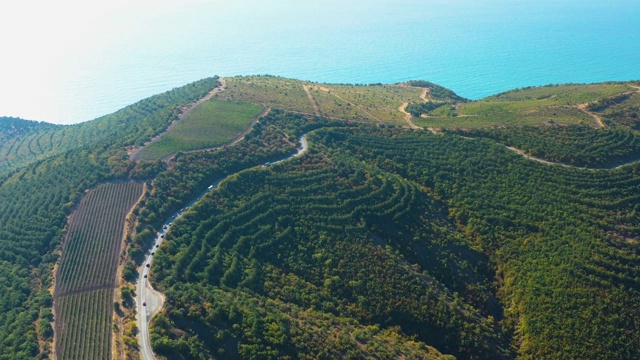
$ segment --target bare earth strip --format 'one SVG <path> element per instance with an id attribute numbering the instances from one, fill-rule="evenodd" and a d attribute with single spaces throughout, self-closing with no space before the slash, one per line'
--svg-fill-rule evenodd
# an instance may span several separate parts
<path id="1" fill-rule="evenodd" d="M 428 100 L 427 96 L 429 91 L 429 89 L 427 88 L 423 88 L 422 93 L 421 91 L 420 98 L 425 102 L 429 101 Z"/>
<path id="2" fill-rule="evenodd" d="M 413 123 L 412 119 L 412 115 L 406 111 L 406 107 L 408 106 L 408 102 L 405 102 L 397 109 L 401 112 L 405 114 L 405 120 L 408 124 L 411 129 L 425 129 L 422 127 L 418 126 Z M 424 102 L 428 102 L 429 100 L 428 96 L 429 92 L 428 88 L 418 88 L 422 90 L 419 96 Z M 427 131 L 428 130 L 435 134 L 439 133 L 440 129 L 432 127 L 427 127 Z M 398 86 L 404 86 L 403 84 Z M 413 87 L 417 89 L 418 87 Z"/>
<path id="3" fill-rule="evenodd" d="M 605 125 L 602 120 L 600 116 L 595 113 L 588 110 L 587 107 L 590 103 L 583 103 L 576 106 L 579 110 L 583 112 L 593 118 L 597 124 L 596 128 L 603 128 Z M 629 85 L 629 87 L 636 89 L 635 93 L 640 93 L 640 87 L 638 86 L 633 85 Z M 634 92 L 627 92 L 629 93 L 624 93 L 627 94 L 631 94 Z"/>
<path id="4" fill-rule="evenodd" d="M 303 84 L 302 86 L 313 108 L 316 116 L 319 116 L 319 109 L 314 99 L 307 86 Z"/>
<path id="5" fill-rule="evenodd" d="M 595 171 L 598 170 L 612 170 L 617 169 L 631 165 L 640 162 L 640 158 L 630 160 L 618 165 L 607 167 L 597 168 L 593 168 L 583 167 L 561 163 L 549 161 L 533 156 L 528 154 L 522 150 L 514 147 L 504 145 L 507 149 L 521 155 L 526 159 L 547 165 L 556 166 L 560 166 L 568 168 L 574 168 L 578 169 Z M 477 138 L 470 137 L 459 135 L 455 135 L 464 139 L 473 140 L 477 140 Z"/>
<path id="6" fill-rule="evenodd" d="M 547 165 L 554 165 L 566 167 L 573 167 L 573 166 L 565 164 L 547 161 L 527 154 L 522 150 L 513 147 L 507 146 L 506 147 L 506 148 L 521 155 L 527 159 L 541 163 Z"/>
<path id="7" fill-rule="evenodd" d="M 406 107 L 408 106 L 408 102 L 405 102 L 397 109 L 401 112 L 405 114 L 405 119 L 411 129 L 422 130 L 425 128 L 415 125 L 412 120 L 412 116 L 410 113 L 406 112 Z M 427 130 L 431 131 L 434 134 L 438 134 L 440 130 L 440 129 L 432 127 L 428 127 Z M 426 95 L 426 91 L 424 94 Z"/>
<path id="8" fill-rule="evenodd" d="M 577 109 L 578 109 L 588 115 L 592 118 L 593 118 L 596 123 L 596 128 L 602 128 L 605 126 L 600 116 L 590 111 L 585 108 L 590 104 L 588 103 L 584 103 L 577 105 Z"/>
<path id="9" fill-rule="evenodd" d="M 397 109 L 401 112 L 405 114 L 405 119 L 411 129 L 423 129 L 423 128 L 416 125 L 412 122 L 412 116 L 410 113 L 406 112 L 406 107 L 408 106 L 408 102 L 405 102 Z"/>
<path id="10" fill-rule="evenodd" d="M 207 95 L 193 103 L 182 109 L 178 119 L 182 120 L 198 106 L 204 102 L 210 100 L 214 96 L 220 92 L 226 90 L 226 80 L 222 78 L 219 78 L 220 86 L 217 87 L 210 91 Z M 164 131 L 154 137 L 148 142 L 143 145 L 143 146 L 132 148 L 129 151 L 130 160 L 137 161 L 138 156 L 141 151 L 146 147 L 160 140 L 161 137 L 163 136 L 176 126 L 179 122 L 178 120 L 174 120 Z"/>
<path id="11" fill-rule="evenodd" d="M 373 115 L 366 110 L 361 106 L 347 100 L 341 97 L 333 92 L 330 91 L 332 90 L 326 87 L 317 87 L 321 90 L 324 91 L 341 100 L 359 109 L 366 115 L 372 119 L 376 120 L 377 121 L 382 122 L 379 118 Z"/>

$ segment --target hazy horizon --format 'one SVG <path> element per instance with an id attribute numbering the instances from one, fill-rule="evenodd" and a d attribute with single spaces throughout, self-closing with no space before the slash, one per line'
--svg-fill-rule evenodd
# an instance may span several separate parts
<path id="1" fill-rule="evenodd" d="M 144 98 L 204 77 L 263 74 L 270 74 L 320 82 L 364 83 L 378 82 L 390 83 L 414 79 L 428 80 L 450 88 L 463 96 L 475 99 L 512 88 L 555 83 L 640 79 L 640 31 L 634 22 L 640 16 L 640 4 L 621 0 L 611 2 L 547 1 L 512 4 L 508 1 L 363 1 L 295 2 L 290 0 L 273 2 L 216 0 L 183 2 L 116 1 L 84 3 L 73 1 L 51 3 L 40 1 L 13 2 L 0 5 L 0 36 L 6 50 L 0 69 L 0 115 L 57 123 L 76 123 L 104 115 Z"/>

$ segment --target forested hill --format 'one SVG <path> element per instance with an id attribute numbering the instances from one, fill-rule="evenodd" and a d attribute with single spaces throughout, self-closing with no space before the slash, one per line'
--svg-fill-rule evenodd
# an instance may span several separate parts
<path id="1" fill-rule="evenodd" d="M 203 96 L 217 85 L 217 77 L 197 82 L 143 100 L 113 113 L 88 122 L 67 126 L 63 126 L 19 120 L 12 118 L 0 118 L 0 172 L 17 169 L 22 166 L 72 150 L 81 149 L 91 150 L 101 146 L 105 148 L 120 148 L 124 145 L 140 145 L 163 130 L 177 118 L 181 107 Z"/>
<path id="2" fill-rule="evenodd" d="M 76 259 L 68 253 L 67 281 L 81 275 L 84 288 L 104 295 L 95 307 L 63 308 L 75 334 L 100 334 L 94 344 L 80 344 L 62 332 L 65 354 L 82 354 L 97 359 L 138 359 L 138 345 L 133 288 L 145 253 L 155 252 L 148 279 L 167 297 L 161 312 L 151 321 L 150 340 L 160 359 L 306 359 L 310 358 L 531 359 L 640 359 L 640 223 L 640 89 L 637 83 L 570 84 L 518 89 L 472 102 L 425 80 L 385 85 L 322 84 L 266 75 L 205 79 L 144 100 L 99 119 L 70 127 L 0 117 L 0 228 L 0 360 L 50 358 L 54 325 L 52 310 L 53 273 L 70 220 L 80 203 L 104 182 L 126 183 L 138 190 L 145 181 L 147 191 L 132 212 L 121 255 L 121 283 L 109 283 L 115 274 L 93 269 L 101 278 L 93 285 L 81 266 L 92 259 Z M 164 152 L 153 161 L 131 161 L 129 154 L 158 135 L 152 144 Z M 190 146 L 189 139 L 219 133 L 206 148 Z M 171 223 L 161 247 L 150 249 L 156 233 Z M 78 249 L 92 249 L 93 236 L 77 235 Z M 309 148 L 303 155 L 280 162 L 295 153 L 304 134 Z M 83 304 L 84 294 L 61 293 L 75 301 Z M 117 244 L 122 229 L 109 229 Z M 205 95 L 200 110 L 186 116 Z M 114 286 L 120 286 L 114 300 L 110 294 Z M 139 196 L 131 192 L 127 206 Z M 182 208 L 185 216 L 172 220 Z"/>
<path id="3" fill-rule="evenodd" d="M 88 123 L 62 127 L 4 118 L 0 120 L 3 129 L 12 129 L 8 141 L 0 143 L 3 151 L 0 157 L 0 274 L 0 359 L 20 359 L 49 358 L 52 335 L 51 316 L 53 270 L 59 255 L 59 247 L 65 233 L 67 218 L 86 190 L 103 181 L 126 179 L 136 164 L 126 161 L 126 147 L 146 141 L 169 125 L 178 109 L 200 98 L 218 85 L 217 78 L 209 78 L 139 102 L 116 113 Z"/>
<path id="4" fill-rule="evenodd" d="M 34 130 L 41 128 L 54 128 L 58 125 L 48 123 L 29 120 L 13 117 L 0 117 L 0 132 L 6 139 Z"/>

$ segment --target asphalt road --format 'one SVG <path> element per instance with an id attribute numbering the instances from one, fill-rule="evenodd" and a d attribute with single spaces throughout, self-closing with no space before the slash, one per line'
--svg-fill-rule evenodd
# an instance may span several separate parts
<path id="1" fill-rule="evenodd" d="M 164 296 L 153 288 L 150 283 L 150 267 L 145 266 L 152 263 L 154 254 L 161 244 L 174 221 L 182 217 L 187 210 L 209 192 L 216 189 L 223 179 L 217 181 L 210 186 L 201 194 L 193 200 L 184 208 L 173 216 L 170 221 L 163 225 L 162 231 L 158 233 L 152 248 L 146 254 L 143 265 L 141 268 L 136 287 L 136 295 L 137 319 L 139 331 L 139 335 L 140 355 L 143 360 L 154 360 L 156 359 L 151 346 L 149 335 L 149 323 L 153 316 L 161 310 L 164 302 Z M 301 148 L 294 154 L 284 159 L 271 163 L 267 163 L 261 166 L 268 166 L 288 160 L 302 155 L 308 150 L 308 146 L 306 138 L 307 134 L 304 134 L 300 139 Z"/>
<path id="2" fill-rule="evenodd" d="M 143 360 L 154 360 L 156 359 L 153 353 L 149 337 L 148 325 L 153 315 L 160 311 L 164 302 L 163 296 L 158 292 L 154 290 L 149 282 L 149 272 L 150 268 L 146 267 L 146 264 L 151 264 L 155 251 L 161 243 L 168 228 L 163 228 L 162 232 L 158 234 L 152 249 L 146 255 L 144 264 L 140 272 L 137 284 L 136 293 L 137 294 L 136 301 L 139 333 L 140 353 Z"/>

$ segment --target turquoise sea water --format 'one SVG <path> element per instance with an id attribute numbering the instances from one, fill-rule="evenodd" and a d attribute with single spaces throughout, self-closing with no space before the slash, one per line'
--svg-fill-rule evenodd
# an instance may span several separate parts
<path id="1" fill-rule="evenodd" d="M 392 83 L 413 79 L 425 79 L 445 86 L 468 98 L 476 99 L 516 87 L 557 83 L 640 79 L 640 1 L 541 0 L 536 1 L 496 0 L 410 0 L 242 1 L 221 0 L 217 1 L 157 2 L 136 6 L 127 5 L 105 14 L 100 20 L 75 30 L 75 42 L 50 61 L 43 57 L 44 70 L 22 91 L 17 92 L 11 82 L 0 81 L 0 114 L 61 123 L 85 121 L 116 110 L 140 99 L 204 77 L 258 74 L 270 74 L 321 82 L 372 83 Z M 22 72 L 18 61 L 11 74 Z M 27 63 L 32 67 L 39 67 L 38 61 Z"/>

